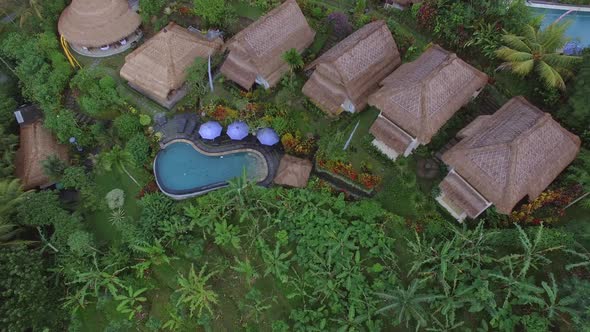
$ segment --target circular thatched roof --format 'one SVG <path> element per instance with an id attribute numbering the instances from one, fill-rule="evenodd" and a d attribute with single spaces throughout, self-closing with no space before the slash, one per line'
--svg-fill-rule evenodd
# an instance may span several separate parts
<path id="1" fill-rule="evenodd" d="M 133 33 L 139 26 L 141 22 L 139 15 L 129 8 L 127 0 L 73 0 L 71 4 L 62 12 L 58 24 L 59 33 L 64 36 L 68 42 L 87 47 L 97 47 L 113 43 L 122 39 Z"/>

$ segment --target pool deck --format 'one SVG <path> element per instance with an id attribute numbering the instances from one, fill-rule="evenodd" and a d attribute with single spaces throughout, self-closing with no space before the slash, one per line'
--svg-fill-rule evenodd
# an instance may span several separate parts
<path id="1" fill-rule="evenodd" d="M 282 154 L 276 147 L 265 146 L 259 143 L 256 138 L 250 135 L 243 140 L 235 141 L 224 135 L 214 140 L 204 140 L 199 136 L 198 131 L 201 120 L 195 113 L 180 113 L 170 119 L 166 120 L 161 117 L 157 119 L 154 128 L 156 132 L 160 132 L 163 136 L 159 146 L 164 149 L 167 145 L 177 141 L 182 141 L 191 143 L 198 151 L 208 155 L 222 155 L 234 152 L 248 152 L 255 153 L 263 157 L 267 168 L 266 176 L 256 184 L 267 187 L 271 185 L 276 173 Z M 184 199 L 196 196 L 227 186 L 227 183 L 218 183 L 202 188 L 197 192 L 180 194 L 168 193 L 161 188 L 156 176 L 156 181 L 161 191 L 175 199 Z"/>
<path id="2" fill-rule="evenodd" d="M 545 1 L 527 0 L 526 5 L 530 7 L 537 8 L 555 9 L 558 10 L 569 11 L 590 12 L 590 6 L 578 5 L 571 5 L 551 2 Z"/>

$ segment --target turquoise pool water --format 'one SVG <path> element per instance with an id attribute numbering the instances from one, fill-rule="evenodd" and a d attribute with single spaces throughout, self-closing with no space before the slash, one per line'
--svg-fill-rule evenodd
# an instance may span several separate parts
<path id="1" fill-rule="evenodd" d="M 242 176 L 244 168 L 248 178 L 260 180 L 261 168 L 264 164 L 259 155 L 248 152 L 229 153 L 222 156 L 207 156 L 196 150 L 191 144 L 183 142 L 174 142 L 169 145 L 159 152 L 155 162 L 155 171 L 158 183 L 163 191 L 168 194 L 181 195 L 199 192 L 223 186 L 230 180 Z"/>
<path id="2" fill-rule="evenodd" d="M 580 42 L 580 45 L 584 47 L 590 47 L 590 12 L 572 12 L 564 17 L 561 21 L 571 21 L 571 24 L 567 31 L 567 35 L 574 40 Z M 566 10 L 549 9 L 541 8 L 531 8 L 534 14 L 539 15 L 544 15 L 542 27 L 545 27 L 553 22 L 566 12 Z"/>

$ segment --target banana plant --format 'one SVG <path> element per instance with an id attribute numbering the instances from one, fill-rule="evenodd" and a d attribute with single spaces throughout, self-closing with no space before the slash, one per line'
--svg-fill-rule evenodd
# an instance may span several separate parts
<path id="1" fill-rule="evenodd" d="M 120 294 L 115 296 L 115 300 L 120 301 L 120 302 L 116 308 L 117 311 L 124 314 L 128 314 L 128 320 L 131 320 L 133 317 L 142 312 L 143 308 L 143 305 L 147 300 L 146 296 L 140 296 L 148 290 L 148 288 L 142 288 L 135 291 L 132 286 L 126 288 L 127 293 Z"/>
<path id="2" fill-rule="evenodd" d="M 249 259 L 246 258 L 243 262 L 236 257 L 234 258 L 236 265 L 230 268 L 235 271 L 244 275 L 247 285 L 251 286 L 254 282 L 259 276 L 259 275 L 255 268 L 252 264 Z"/>

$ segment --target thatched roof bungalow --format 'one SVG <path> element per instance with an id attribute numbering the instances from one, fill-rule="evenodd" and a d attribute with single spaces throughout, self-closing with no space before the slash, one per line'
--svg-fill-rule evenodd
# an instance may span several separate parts
<path id="1" fill-rule="evenodd" d="M 234 36 L 226 46 L 230 53 L 221 68 L 221 74 L 248 90 L 256 83 L 268 88 L 275 86 L 289 69 L 288 64 L 281 58 L 285 52 L 293 48 L 301 53 L 313 42 L 315 33 L 310 27 L 295 0 L 288 0 L 265 15 Z"/>
<path id="2" fill-rule="evenodd" d="M 360 111 L 367 105 L 368 96 L 379 88 L 379 83 L 401 64 L 401 58 L 395 42 L 387 26 L 384 21 L 376 21 L 366 25 L 343 40 L 310 64 L 307 69 L 316 69 L 303 88 L 303 93 L 329 115 L 338 115 L 344 110 L 352 113 Z"/>
<path id="3" fill-rule="evenodd" d="M 432 138 L 443 125 L 464 105 L 478 95 L 487 82 L 487 75 L 469 65 L 454 54 L 447 51 L 434 44 L 415 61 L 404 64 L 381 82 L 381 88 L 369 97 L 369 104 L 378 108 L 382 112 L 369 131 L 375 136 L 373 144 L 390 158 L 395 159 L 399 155 L 408 156 L 419 144 L 428 144 Z"/>
<path id="4" fill-rule="evenodd" d="M 44 127 L 40 118 L 38 118 L 32 122 L 26 122 L 21 124 L 20 131 L 20 145 L 15 158 L 16 175 L 21 181 L 24 191 L 38 187 L 45 187 L 54 183 L 43 173 L 42 162 L 50 156 L 55 155 L 64 161 L 68 162 L 68 155 L 69 147 L 58 143 L 54 136 Z"/>
<path id="5" fill-rule="evenodd" d="M 284 155 L 281 160 L 274 180 L 276 184 L 294 187 L 302 188 L 306 187 L 312 170 L 312 164 L 310 160 L 295 157 L 290 155 Z"/>
<path id="6" fill-rule="evenodd" d="M 127 0 L 72 0 L 71 4 L 63 10 L 58 22 L 58 31 L 70 44 L 76 52 L 89 56 L 105 56 L 123 52 L 134 42 L 141 38 L 141 33 L 138 29 L 141 23 L 139 15 L 130 8 Z"/>
<path id="7" fill-rule="evenodd" d="M 154 100 L 165 107 L 170 108 L 185 95 L 186 90 L 182 88 L 186 77 L 186 71 L 198 57 L 205 59 L 222 49 L 223 42 L 220 37 L 210 40 L 205 36 L 198 33 L 193 33 L 171 21 L 167 26 L 125 58 L 125 63 L 120 72 L 121 77 L 128 81 L 131 86 Z"/>
<path id="8" fill-rule="evenodd" d="M 550 184 L 575 158 L 580 148 L 580 139 L 565 129 L 548 114 L 541 111 L 522 97 L 515 97 L 509 101 L 494 114 L 480 116 L 458 133 L 458 137 L 462 139 L 459 143 L 443 154 L 442 159 L 452 170 L 440 185 L 441 193 L 437 200 L 443 206 L 456 218 L 460 221 L 467 217 L 474 219 L 493 203 L 499 213 L 509 214 L 518 203 L 525 198 L 532 200 L 542 193 Z"/>

